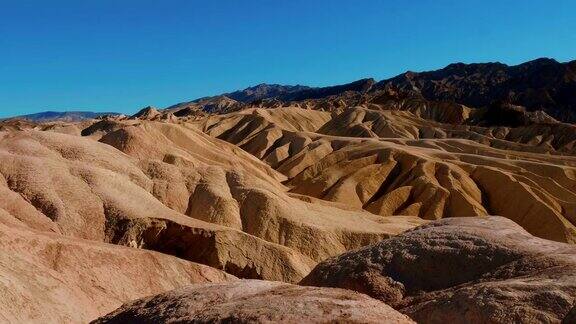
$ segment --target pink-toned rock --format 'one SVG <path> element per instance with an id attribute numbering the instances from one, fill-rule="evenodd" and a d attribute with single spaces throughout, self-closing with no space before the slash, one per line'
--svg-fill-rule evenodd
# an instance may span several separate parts
<path id="1" fill-rule="evenodd" d="M 43 232 L 24 227 L 10 215 L 0 208 L 0 301 L 0 323 L 84 323 L 113 310 L 128 301 L 145 296 L 162 292 L 194 283 L 220 282 L 237 279 L 216 269 L 155 252 L 116 246 L 99 242 L 67 237 L 55 233 Z"/>

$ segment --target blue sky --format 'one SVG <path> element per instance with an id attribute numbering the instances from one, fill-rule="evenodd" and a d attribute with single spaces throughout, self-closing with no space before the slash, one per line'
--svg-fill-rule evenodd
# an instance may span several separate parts
<path id="1" fill-rule="evenodd" d="M 561 61 L 576 60 L 576 1 L 492 0 L 349 1 L 277 0 L 230 1 L 68 0 L 0 0 L 0 117 L 49 110 L 80 110 L 133 112 L 146 105 L 162 107 L 178 102 L 238 89 L 263 82 L 319 86 L 343 83 L 366 77 L 381 79 L 410 70 L 416 71 L 436 69 L 453 62 L 480 62 L 497 61 L 514 64 L 540 57 L 551 57 Z"/>

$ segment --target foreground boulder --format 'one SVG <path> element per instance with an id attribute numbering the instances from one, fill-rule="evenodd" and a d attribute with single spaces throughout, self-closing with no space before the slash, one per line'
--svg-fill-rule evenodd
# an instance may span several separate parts
<path id="1" fill-rule="evenodd" d="M 277 282 L 249 280 L 220 284 L 204 284 L 194 285 L 151 297 L 145 298 L 126 304 L 114 312 L 92 322 L 96 324 L 111 323 L 163 323 L 172 322 L 176 323 L 195 322 L 201 323 L 224 322 L 240 323 L 260 322 L 306 323 L 344 321 L 350 323 L 358 322 L 365 323 L 413 323 L 409 318 L 381 302 L 364 295 L 340 289 L 304 287 Z"/>
<path id="2" fill-rule="evenodd" d="M 570 245 L 537 238 L 532 236 L 510 220 L 500 217 L 473 217 L 467 218 L 450 218 L 428 224 L 387 240 L 322 262 L 302 281 L 302 285 L 346 288 L 363 293 L 383 301 L 420 323 L 557 323 L 567 319 L 576 302 L 576 248 Z"/>

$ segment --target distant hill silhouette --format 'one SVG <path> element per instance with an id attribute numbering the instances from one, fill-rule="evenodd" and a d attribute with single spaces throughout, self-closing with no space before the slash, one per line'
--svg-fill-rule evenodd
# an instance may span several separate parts
<path id="1" fill-rule="evenodd" d="M 120 115 L 119 113 L 111 112 L 97 112 L 75 111 L 65 111 L 61 112 L 51 111 L 42 112 L 14 117 L 15 118 L 25 119 L 36 122 L 59 121 L 80 121 L 80 120 L 97 118 L 102 116 L 111 115 Z"/>
<path id="2" fill-rule="evenodd" d="M 423 72 L 406 72 L 395 77 L 377 82 L 373 79 L 363 79 L 346 84 L 326 87 L 310 87 L 299 85 L 294 86 L 274 84 L 261 84 L 241 90 L 210 97 L 205 97 L 168 107 L 172 109 L 223 98 L 228 98 L 244 104 L 265 100 L 274 100 L 286 102 L 310 100 L 341 96 L 349 98 L 354 95 L 355 103 L 369 102 L 383 94 L 394 93 L 398 98 L 417 97 L 428 100 L 461 104 L 474 108 L 488 108 L 496 106 L 511 105 L 524 107 L 528 112 L 541 110 L 560 121 L 569 122 L 576 122 L 576 60 L 564 63 L 548 58 L 540 58 L 522 64 L 511 66 L 501 63 L 455 63 L 438 70 Z"/>
<path id="3" fill-rule="evenodd" d="M 456 63 L 439 70 L 419 73 L 407 72 L 396 77 L 382 81 L 374 86 L 374 91 L 392 87 L 402 91 L 416 93 L 429 100 L 450 101 L 477 108 L 487 107 L 502 102 L 525 107 L 529 111 L 541 110 L 560 121 L 571 122 L 576 122 L 576 60 L 565 63 L 560 63 L 555 60 L 546 58 L 541 58 L 518 65 L 510 66 L 500 63 L 490 63 L 472 64 Z"/>

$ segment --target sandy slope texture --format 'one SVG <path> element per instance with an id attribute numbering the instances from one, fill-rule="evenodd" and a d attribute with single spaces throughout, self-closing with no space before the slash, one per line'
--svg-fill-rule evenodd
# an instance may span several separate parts
<path id="1" fill-rule="evenodd" d="M 58 234 L 30 229 L 4 210 L 0 208 L 0 300 L 0 323 L 84 323 L 108 312 L 128 301 L 193 283 L 220 282 L 236 279 L 231 276 L 213 268 L 154 252 L 127 248 L 98 242 L 66 237 Z"/>
<path id="2" fill-rule="evenodd" d="M 464 138 L 452 138 L 435 123 L 421 120 L 408 112 L 381 112 L 363 109 L 351 109 L 337 115 L 314 132 L 309 128 L 305 131 L 283 130 L 281 125 L 269 122 L 266 127 L 260 127 L 263 116 L 276 114 L 274 108 L 265 113 L 236 116 L 232 114 L 221 116 L 219 122 L 196 121 L 195 125 L 209 134 L 240 146 L 289 178 L 285 183 L 293 192 L 365 209 L 377 215 L 410 215 L 428 219 L 456 216 L 502 215 L 517 222 L 534 235 L 563 242 L 574 242 L 576 237 L 574 213 L 576 205 L 576 159 L 571 156 L 543 154 L 538 153 L 546 150 L 540 143 L 536 146 L 492 138 L 467 130 L 462 130 L 472 139 L 484 139 L 494 147 Z M 290 110 L 297 114 L 303 109 L 283 108 L 281 114 L 286 114 Z M 307 114 L 323 116 L 324 112 L 307 110 Z M 374 122 L 361 123 L 368 116 L 376 118 Z M 439 132 L 444 132 L 444 136 L 435 136 Z M 362 138 L 348 136 L 368 136 Z"/>
<path id="3" fill-rule="evenodd" d="M 342 209 L 335 205 L 313 204 L 291 196 L 278 181 L 282 176 L 257 159 L 227 143 L 211 138 L 200 132 L 177 125 L 143 121 L 139 126 L 130 125 L 105 135 L 101 140 L 109 145 L 69 135 L 33 131 L 0 133 L 0 189 L 6 193 L 0 200 L 4 208 L 31 227 L 41 230 L 49 230 L 69 236 L 155 250 L 215 267 L 244 278 L 268 279 L 297 282 L 318 262 L 330 256 L 386 238 L 423 223 L 416 218 L 383 219 L 360 210 Z M 121 152 L 110 145 L 115 145 L 130 155 Z"/>
<path id="4" fill-rule="evenodd" d="M 364 212 L 360 208 L 344 210 L 335 205 L 305 203 L 286 194 L 286 188 L 277 181 L 284 178 L 265 164 L 235 147 L 221 141 L 215 140 L 192 128 L 178 125 L 149 122 L 135 127 L 131 126 L 105 136 L 101 140 L 139 159 L 143 169 L 155 183 L 155 196 L 168 206 L 174 206 L 166 198 L 173 199 L 178 192 L 182 193 L 186 207 L 173 208 L 194 218 L 235 228 L 268 241 L 290 247 L 317 262 L 330 255 L 405 230 L 420 222 L 415 218 L 382 219 Z M 188 192 L 170 189 L 166 183 L 173 187 L 182 182 L 181 188 L 188 188 Z M 166 158 L 178 155 L 177 159 Z M 159 163 L 160 159 L 168 163 Z"/>
<path id="5" fill-rule="evenodd" d="M 363 106 L 349 108 L 337 115 L 319 129 L 318 133 L 337 136 L 416 139 L 453 138 L 469 139 L 486 145 L 501 149 L 539 153 L 562 153 L 573 154 L 576 141 L 576 126 L 571 124 L 552 122 L 533 123 L 516 127 L 482 127 L 458 123 L 450 124 L 422 118 L 408 111 L 402 110 L 378 110 L 384 108 L 376 106 L 377 110 L 369 109 Z"/>

